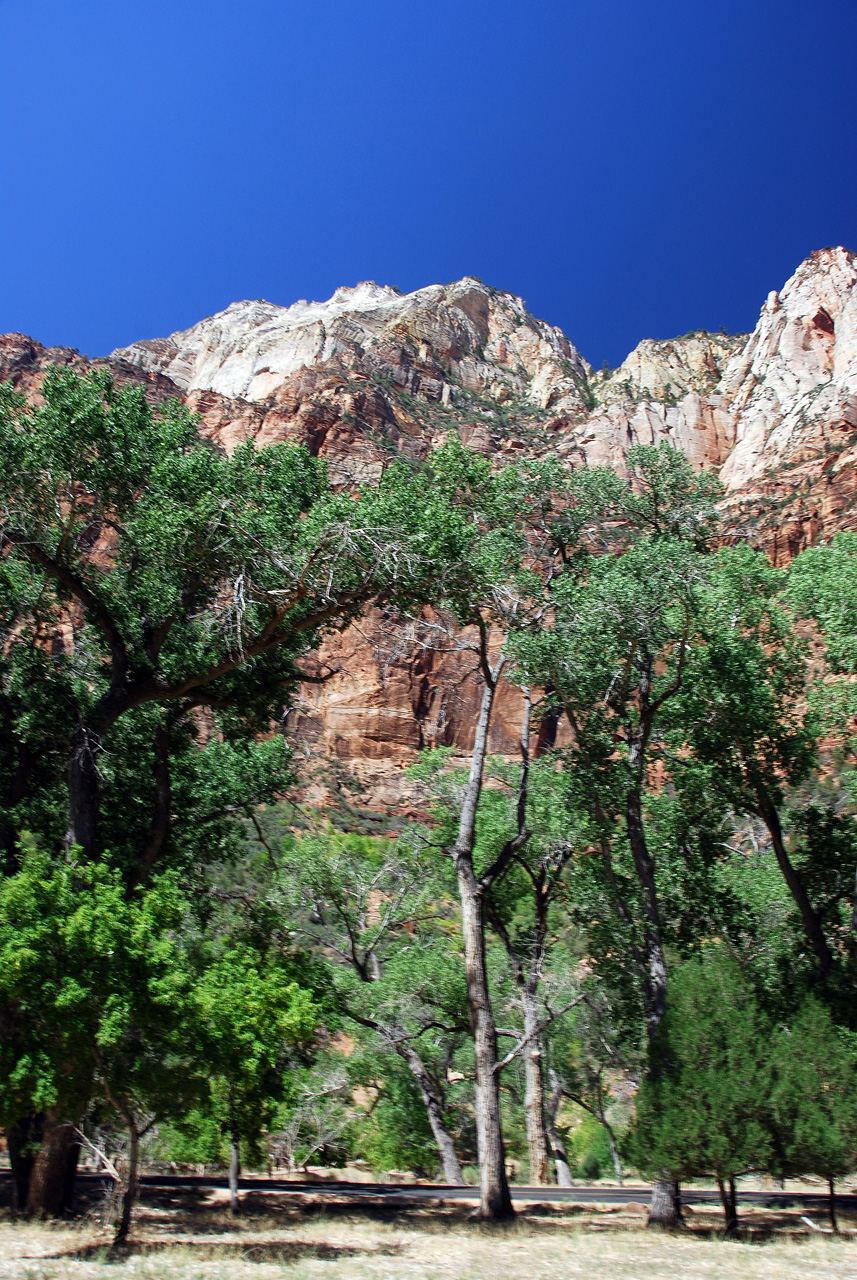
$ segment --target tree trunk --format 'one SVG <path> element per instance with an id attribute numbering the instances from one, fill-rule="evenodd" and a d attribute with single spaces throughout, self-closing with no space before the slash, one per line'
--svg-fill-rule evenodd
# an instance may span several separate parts
<path id="1" fill-rule="evenodd" d="M 567 1152 L 563 1141 L 556 1127 L 556 1120 L 562 1098 L 562 1086 L 554 1070 L 551 1068 L 550 1077 L 552 1091 L 547 1105 L 548 1125 L 547 1130 L 551 1145 L 552 1153 L 555 1164 L 557 1184 L 561 1187 L 570 1187 L 574 1185 L 568 1160 Z"/>
<path id="2" fill-rule="evenodd" d="M 832 1229 L 835 1233 L 839 1233 L 838 1222 L 836 1213 L 835 1190 L 835 1183 L 832 1178 L 828 1180 L 828 1187 L 829 1193 L 828 1198 L 829 1216 Z"/>
<path id="3" fill-rule="evenodd" d="M 27 1198 L 27 1214 L 37 1217 L 56 1217 L 62 1215 L 68 1196 L 69 1157 L 73 1147 L 77 1146 L 78 1141 L 73 1124 L 56 1123 L 56 1115 L 47 1115 L 41 1145 L 35 1157 L 30 1174 Z"/>
<path id="4" fill-rule="evenodd" d="M 240 1174 L 240 1135 L 233 1122 L 230 1129 L 229 1192 L 229 1206 L 231 1215 L 238 1215 L 240 1210 L 238 1183 Z"/>
<path id="5" fill-rule="evenodd" d="M 68 766 L 69 806 L 70 823 L 68 837 L 69 846 L 79 846 L 88 860 L 94 859 L 98 850 L 99 777 L 96 758 L 96 753 L 100 747 L 100 738 L 87 728 L 81 726 L 73 736 Z"/>
<path id="6" fill-rule="evenodd" d="M 681 1225 L 681 1202 L 678 1182 L 666 1175 L 653 1181 L 652 1192 L 647 1225 L 651 1227 L 673 1228 Z"/>
<path id="7" fill-rule="evenodd" d="M 490 1000 L 485 954 L 484 889 L 475 876 L 473 865 L 476 814 L 482 784 L 489 726 L 501 661 L 486 680 L 475 737 L 470 773 L 460 817 L 458 838 L 452 852 L 460 896 L 469 1016 L 474 1042 L 475 1085 L 474 1104 L 480 1179 L 480 1218 L 501 1222 L 514 1216 L 506 1172 L 501 1117 L 496 1026 Z"/>
<path id="8" fill-rule="evenodd" d="M 441 1157 L 444 1180 L 447 1185 L 464 1186 L 465 1182 L 452 1138 L 445 1124 L 442 1107 L 427 1071 L 416 1050 L 411 1045 L 398 1045 L 397 1050 L 408 1066 L 419 1088 L 427 1113 L 431 1129 Z"/>
<path id="9" fill-rule="evenodd" d="M 735 1232 L 738 1226 L 736 1192 L 734 1179 L 729 1179 L 728 1187 L 722 1178 L 718 1176 L 717 1183 L 725 1218 L 725 1234 L 731 1234 Z"/>
<path id="10" fill-rule="evenodd" d="M 36 1114 L 32 1114 L 7 1127 L 5 1134 L 12 1178 L 12 1206 L 14 1211 L 24 1213 L 28 1205 L 30 1181 L 37 1151 L 42 1135 L 42 1117 Z"/>
<path id="11" fill-rule="evenodd" d="M 129 1234 L 133 1210 L 137 1195 L 138 1183 L 139 1133 L 135 1122 L 126 1120 L 128 1126 L 129 1148 L 124 1183 L 120 1192 L 120 1207 L 117 1228 L 113 1243 L 114 1247 L 124 1244 Z"/>
<path id="12" fill-rule="evenodd" d="M 641 794 L 638 787 L 631 787 L 626 797 L 626 818 L 628 835 L 642 896 L 645 919 L 644 938 L 648 979 L 648 998 L 647 1027 L 650 1044 L 654 1039 L 666 1008 L 667 984 L 667 969 L 660 935 L 659 912 L 655 879 L 654 861 L 648 850 L 642 816 Z M 679 1185 L 667 1170 L 654 1180 L 650 1210 L 647 1225 L 654 1227 L 675 1227 L 681 1223 L 681 1207 Z"/>
<path id="13" fill-rule="evenodd" d="M 490 1001 L 485 956 L 484 920 L 482 914 L 482 895 L 477 884 L 470 859 L 456 861 L 462 909 L 462 918 L 470 1023 L 474 1041 L 475 1084 L 474 1105 L 480 1180 L 480 1217 L 498 1222 L 514 1216 L 506 1172 L 500 1108 L 499 1074 L 495 1069 L 498 1059 L 496 1028 Z"/>
<path id="14" fill-rule="evenodd" d="M 611 1157 L 617 1179 L 621 1186 L 623 1183 L 623 1170 L 614 1133 L 612 1126 L 602 1117 L 601 1122 L 607 1134 Z"/>
<path id="15" fill-rule="evenodd" d="M 667 970 L 660 934 L 659 909 L 656 889 L 654 860 L 648 849 L 643 822 L 641 793 L 639 787 L 633 785 L 626 795 L 626 823 L 628 836 L 641 893 L 644 916 L 644 942 L 648 975 L 648 999 L 647 1022 L 650 1039 L 654 1035 L 666 1010 Z"/>
<path id="16" fill-rule="evenodd" d="M 548 1131 L 551 1142 L 553 1157 L 555 1165 L 557 1185 L 566 1188 L 570 1188 L 574 1185 L 566 1149 L 561 1137 L 555 1126 L 551 1126 Z"/>
<path id="17" fill-rule="evenodd" d="M 666 1008 L 667 986 L 667 971 L 661 936 L 654 860 L 648 848 L 642 814 L 642 780 L 644 773 L 646 749 L 652 726 L 652 713 L 650 701 L 652 663 L 648 657 L 641 666 L 638 693 L 640 721 L 636 730 L 629 729 L 627 735 L 629 746 L 628 764 L 634 781 L 626 795 L 626 827 L 641 894 L 644 917 L 643 933 L 647 974 L 647 1030 L 650 1045 L 654 1039 Z M 679 1184 L 665 1169 L 654 1181 L 647 1225 L 654 1227 L 675 1227 L 681 1223 L 681 1206 Z"/>
<path id="18" fill-rule="evenodd" d="M 764 788 L 757 786 L 757 796 L 760 814 L 769 832 L 779 867 L 800 914 L 807 938 L 818 960 L 823 976 L 828 978 L 833 964 L 833 958 L 818 917 L 812 906 L 802 879 L 790 860 L 785 845 L 778 813 Z"/>
<path id="19" fill-rule="evenodd" d="M 524 993 L 524 1037 L 533 1036 L 524 1051 L 525 1087 L 525 1115 L 528 1147 L 529 1169 L 529 1180 L 532 1185 L 550 1185 L 550 1172 L 548 1142 L 545 1118 L 543 1060 L 540 1037 L 536 1033 L 539 1019 L 534 991 L 526 989 Z"/>
<path id="20" fill-rule="evenodd" d="M 73 1214 L 75 1205 L 75 1194 L 78 1165 L 81 1151 L 81 1144 L 79 1138 L 75 1134 L 76 1140 L 70 1145 L 67 1154 L 63 1180 L 62 1197 L 62 1212 L 64 1216 Z"/>

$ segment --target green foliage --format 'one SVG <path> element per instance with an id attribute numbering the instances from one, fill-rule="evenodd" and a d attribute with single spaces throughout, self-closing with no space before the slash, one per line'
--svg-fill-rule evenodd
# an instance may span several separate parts
<path id="1" fill-rule="evenodd" d="M 69 862 L 57 867 L 40 851 L 27 854 L 19 871 L 0 884 L 0 1003 L 8 1026 L 0 1050 L 0 1095 L 5 1123 L 33 1110 L 51 1109 L 63 1118 L 79 1116 L 94 1084 L 111 1106 L 124 1099 L 133 1109 L 165 1115 L 179 1111 L 199 1093 L 200 1082 L 193 1059 L 193 1036 L 189 1002 L 193 979 L 174 938 L 187 907 L 171 875 L 159 876 L 149 888 L 128 898 L 118 873 L 106 867 Z"/>
<path id="2" fill-rule="evenodd" d="M 857 672 L 857 533 L 844 531 L 836 534 L 830 543 L 807 549 L 798 556 L 789 568 L 788 599 L 803 617 L 812 618 L 817 622 L 826 641 L 829 659 L 834 671 L 849 673 Z"/>
<path id="3" fill-rule="evenodd" d="M 782 1174 L 815 1175 L 831 1181 L 853 1171 L 857 1164 L 857 1048 L 853 1036 L 836 1027 L 829 1011 L 816 999 L 810 996 L 791 1023 L 778 1028 L 772 1043 L 772 1055 L 777 1068 L 771 1103 Z"/>
<path id="4" fill-rule="evenodd" d="M 567 1149 L 574 1162 L 572 1169 L 575 1175 L 586 1180 L 593 1181 L 613 1172 L 612 1161 L 607 1135 L 603 1126 L 592 1116 L 584 1114 L 579 1123 L 568 1132 Z"/>
<path id="5" fill-rule="evenodd" d="M 258 1154 L 258 1142 L 278 1106 L 292 1094 L 293 1084 L 289 1069 L 298 1049 L 305 1054 L 312 1047 L 322 1012 L 311 991 L 300 985 L 293 973 L 298 966 L 287 957 L 272 950 L 263 955 L 245 944 L 234 943 L 203 965 L 192 990 L 193 1015 L 200 1039 L 200 1062 L 204 1062 L 209 1080 L 211 1108 L 224 1130 L 244 1139 L 252 1156 Z"/>
<path id="6" fill-rule="evenodd" d="M 677 1178 L 712 1176 L 727 1180 L 750 1170 L 769 1169 L 772 1156 L 770 1128 L 771 1066 L 767 1050 L 769 1029 L 753 993 L 734 960 L 711 946 L 701 956 L 682 965 L 673 973 L 667 1010 L 648 1072 L 638 1094 L 636 1119 L 625 1147 L 631 1162 L 650 1176 L 667 1169 Z"/>

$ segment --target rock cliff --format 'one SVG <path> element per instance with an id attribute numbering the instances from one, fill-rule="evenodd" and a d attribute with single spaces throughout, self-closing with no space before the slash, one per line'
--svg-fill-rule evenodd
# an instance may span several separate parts
<path id="1" fill-rule="evenodd" d="M 299 439 L 326 461 L 336 485 L 372 480 L 395 452 L 420 457 L 453 430 L 469 448 L 499 458 L 553 452 L 574 465 L 604 463 L 622 471 L 631 444 L 669 439 L 698 466 L 718 469 L 726 488 L 723 510 L 727 531 L 752 539 L 780 562 L 841 527 L 857 527 L 857 257 L 841 247 L 812 253 L 780 291 L 770 293 L 751 336 L 696 332 L 668 341 L 644 340 L 616 370 L 594 371 L 563 332 L 531 316 L 522 300 L 471 278 L 406 294 L 368 282 L 338 290 L 328 302 L 298 302 L 289 307 L 246 300 L 165 339 L 142 340 L 94 363 L 68 348 L 45 348 L 18 333 L 0 338 L 0 372 L 34 400 L 47 365 L 108 366 L 118 380 L 141 381 L 155 402 L 180 394 L 199 415 L 202 432 L 227 450 L 251 436 L 260 444 Z M 369 786 L 372 806 L 408 805 L 399 772 L 422 746 L 438 743 L 469 745 L 478 687 L 437 655 L 390 662 L 377 653 L 370 638 L 384 635 L 384 619 L 371 615 L 364 626 L 330 640 L 319 660 L 337 671 L 324 685 L 308 685 L 292 719 L 295 736 L 322 746 L 324 792 L 347 809 L 356 806 L 355 778 Z M 493 750 L 515 749 L 518 695 L 510 689 L 498 710 Z"/>

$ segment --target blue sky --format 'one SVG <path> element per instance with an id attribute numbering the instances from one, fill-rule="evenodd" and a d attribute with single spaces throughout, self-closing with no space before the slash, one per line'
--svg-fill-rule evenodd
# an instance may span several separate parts
<path id="1" fill-rule="evenodd" d="M 643 336 L 668 337 L 695 327 L 750 329 L 769 288 L 779 287 L 810 250 L 839 242 L 857 250 L 857 3 L 853 0 L 492 0 L 244 0 L 0 0 L 0 332 L 18 330 L 97 355 L 137 338 L 165 335 L 246 296 L 282 303 L 329 296 L 336 286 L 370 278 L 408 290 L 470 274 L 524 296 L 532 312 L 562 327 L 589 360 L 616 364 Z"/>

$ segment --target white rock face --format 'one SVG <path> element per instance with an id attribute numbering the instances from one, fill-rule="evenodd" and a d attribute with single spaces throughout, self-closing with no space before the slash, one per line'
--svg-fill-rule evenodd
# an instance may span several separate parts
<path id="1" fill-rule="evenodd" d="M 720 475 L 729 491 L 752 487 L 775 474 L 788 462 L 803 460 L 802 453 L 845 439 L 857 423 L 857 256 L 842 248 L 821 250 L 805 260 L 779 293 L 772 291 L 763 307 L 757 327 L 743 350 L 731 358 L 718 389 L 736 424 L 736 444 Z"/>
<path id="2" fill-rule="evenodd" d="M 703 330 L 683 337 L 665 341 L 645 339 L 634 349 L 620 366 L 606 377 L 599 375 L 594 387 L 599 402 L 654 400 L 674 403 L 690 390 L 707 395 L 716 387 L 730 358 L 745 345 L 748 335 L 711 334 Z"/>
<path id="3" fill-rule="evenodd" d="M 513 396 L 524 396 L 543 408 L 582 410 L 579 387 L 591 370 L 562 332 L 530 316 L 522 300 L 467 278 L 448 286 L 434 285 L 406 295 L 371 282 L 338 289 L 326 303 L 300 301 L 287 308 L 262 301 L 235 302 L 224 311 L 166 339 L 143 340 L 112 353 L 111 359 L 120 359 L 148 372 L 167 375 L 185 392 L 210 391 L 225 397 L 253 402 L 265 401 L 299 370 L 339 362 L 347 373 L 361 366 L 403 382 L 396 374 L 403 364 L 429 362 L 471 391 L 482 391 L 501 400 Z"/>
<path id="4" fill-rule="evenodd" d="M 468 278 L 406 294 L 368 282 L 339 290 L 325 303 L 298 302 L 287 308 L 264 302 L 240 302 L 170 338 L 135 343 L 112 357 L 149 374 L 164 374 L 186 393 L 209 435 L 227 449 L 251 436 L 262 445 L 284 439 L 300 439 L 327 461 L 336 484 L 351 485 L 380 475 L 386 446 L 421 456 L 454 429 L 468 447 L 488 455 L 554 451 L 574 465 L 606 464 L 622 472 L 631 445 L 671 440 L 698 467 L 721 468 L 732 526 L 787 558 L 809 542 L 849 523 L 857 498 L 857 256 L 839 247 L 813 253 L 779 292 L 770 293 L 755 331 L 749 337 L 697 332 L 668 341 L 644 339 L 616 371 L 595 374 L 560 330 L 530 316 L 522 300 Z"/>

